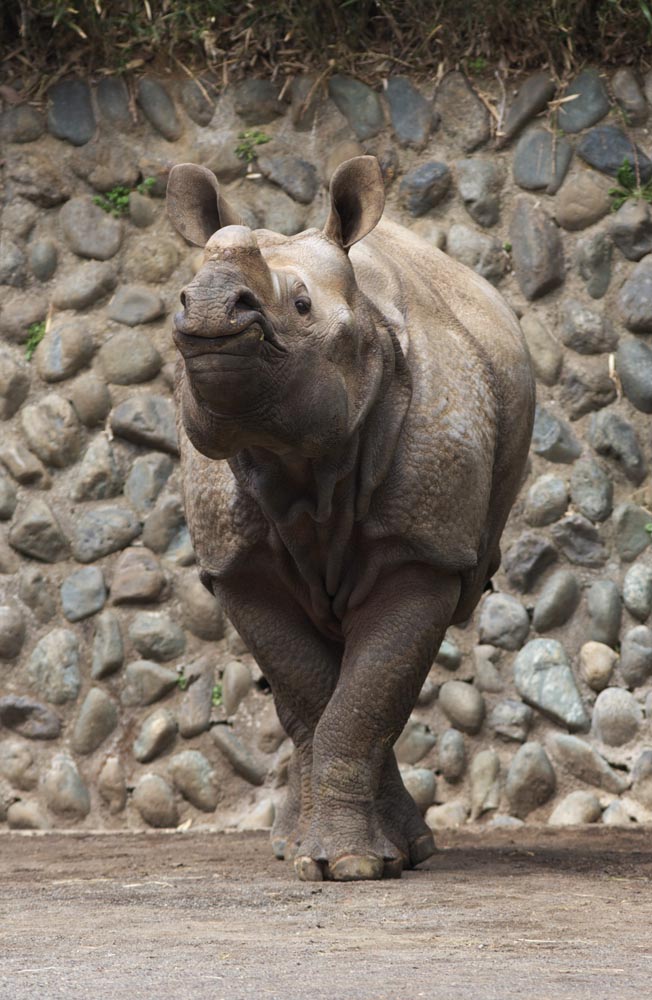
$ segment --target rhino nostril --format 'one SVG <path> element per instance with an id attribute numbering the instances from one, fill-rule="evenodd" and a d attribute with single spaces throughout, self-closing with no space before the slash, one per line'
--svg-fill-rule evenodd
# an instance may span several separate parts
<path id="1" fill-rule="evenodd" d="M 252 311 L 250 310 L 260 311 L 261 307 L 260 303 L 254 293 L 247 289 L 245 289 L 239 293 L 233 304 L 232 309 L 235 311 Z"/>
<path id="2" fill-rule="evenodd" d="M 187 301 L 186 294 L 185 290 L 181 292 L 180 297 L 180 301 L 184 309 L 187 307 Z"/>

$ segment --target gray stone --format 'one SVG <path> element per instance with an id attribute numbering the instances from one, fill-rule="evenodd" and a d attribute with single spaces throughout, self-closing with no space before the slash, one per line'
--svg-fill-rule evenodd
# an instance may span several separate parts
<path id="1" fill-rule="evenodd" d="M 583 230 L 603 218 L 610 210 L 609 183 L 603 179 L 588 172 L 584 172 L 574 176 L 567 180 L 556 195 L 554 211 L 556 220 L 561 227 L 569 231 Z"/>
<path id="2" fill-rule="evenodd" d="M 44 562 L 53 563 L 65 558 L 69 551 L 69 544 L 49 506 L 42 500 L 36 499 L 31 501 L 14 522 L 9 533 L 9 544 L 23 554 Z"/>
<path id="3" fill-rule="evenodd" d="M 154 453 L 138 457 L 133 464 L 125 484 L 124 494 L 139 514 L 144 515 L 153 507 L 159 494 L 172 472 L 173 468 L 173 462 L 168 456 Z"/>
<path id="4" fill-rule="evenodd" d="M 310 163 L 305 160 L 288 154 L 272 155 L 260 154 L 257 159 L 258 168 L 262 174 L 283 190 L 293 199 L 302 204 L 309 204 L 314 200 L 319 186 L 316 168 Z"/>
<path id="5" fill-rule="evenodd" d="M 120 507 L 104 506 L 81 514 L 75 525 L 72 545 L 74 557 L 78 562 L 87 563 L 124 548 L 140 533 L 140 523 L 131 511 Z"/>
<path id="6" fill-rule="evenodd" d="M 611 88 L 617 103 L 622 110 L 629 125 L 636 126 L 644 124 L 648 115 L 648 106 L 636 76 L 630 68 L 622 67 L 615 72 L 611 80 Z"/>
<path id="7" fill-rule="evenodd" d="M 556 337 L 552 336 L 539 317 L 531 313 L 526 313 L 521 319 L 521 327 L 529 349 L 533 365 L 534 372 L 537 380 L 548 386 L 554 385 L 557 381 L 561 370 L 563 355 L 563 351 L 559 341 Z"/>
<path id="8" fill-rule="evenodd" d="M 158 236 L 156 239 L 146 236 L 131 243 L 124 262 L 122 272 L 124 277 L 131 281 L 149 283 L 166 283 L 179 263 L 179 251 L 175 241 Z M 132 333 L 132 338 L 137 335 Z"/>
<path id="9" fill-rule="evenodd" d="M 81 422 L 89 428 L 103 422 L 111 408 L 111 397 L 109 391 L 104 382 L 92 373 L 85 373 L 76 379 L 74 383 L 68 389 L 70 399 Z"/>
<path id="10" fill-rule="evenodd" d="M 446 250 L 448 254 L 474 270 L 493 284 L 497 284 L 506 272 L 508 265 L 508 258 L 499 240 L 460 224 L 452 225 L 448 233 Z"/>
<path id="11" fill-rule="evenodd" d="M 214 684 L 214 662 L 212 656 L 206 655 L 195 661 L 186 668 L 186 676 L 188 680 L 188 687 L 183 697 L 178 713 L 179 732 L 184 738 L 189 739 L 209 729 L 212 706 L 212 695 Z"/>
<path id="12" fill-rule="evenodd" d="M 15 552 L 10 547 L 3 534 L 0 534 L 0 575 L 14 575 L 19 570 L 20 562 Z"/>
<path id="13" fill-rule="evenodd" d="M 561 104 L 557 114 L 557 123 L 560 129 L 568 133 L 576 133 L 593 125 L 607 114 L 610 105 L 607 89 L 597 70 L 593 68 L 586 68 L 565 88 L 562 98 L 574 98 Z"/>
<path id="14" fill-rule="evenodd" d="M 259 199 L 257 203 L 260 209 L 257 214 L 260 227 L 269 229 L 287 235 L 294 235 L 306 229 L 306 210 L 293 200 L 281 190 L 272 186 L 264 185 L 258 189 Z"/>
<path id="15" fill-rule="evenodd" d="M 574 826 L 596 822 L 600 818 L 602 810 L 598 798 L 591 792 L 584 790 L 577 790 L 570 793 L 560 802 L 556 806 L 548 820 L 549 825 L 560 827 Z"/>
<path id="16" fill-rule="evenodd" d="M 644 625 L 638 625 L 628 631 L 623 638 L 620 662 L 620 672 L 626 684 L 630 687 L 638 687 L 647 682 L 652 674 L 652 630 Z"/>
<path id="17" fill-rule="evenodd" d="M 159 756 L 173 743 L 176 736 L 177 726 L 175 717 L 169 710 L 161 708 L 156 710 L 148 716 L 143 722 L 133 746 L 133 752 L 136 759 L 142 763 L 149 762 Z"/>
<path id="18" fill-rule="evenodd" d="M 10 479 L 0 471 L 0 520 L 8 520 L 12 518 L 16 507 L 17 499 L 16 490 Z"/>
<path id="19" fill-rule="evenodd" d="M 627 478 L 636 485 L 640 485 L 645 477 L 647 471 L 644 458 L 634 429 L 631 424 L 611 410 L 607 409 L 594 414 L 591 418 L 588 430 L 588 440 L 598 454 L 615 460 Z"/>
<path id="20" fill-rule="evenodd" d="M 157 375 L 161 367 L 162 361 L 160 354 L 144 335 L 131 330 L 124 330 L 115 334 L 105 342 L 98 353 L 98 359 L 104 376 L 110 384 L 129 385 L 149 381 Z"/>
<path id="21" fill-rule="evenodd" d="M 0 462 L 4 465 L 15 480 L 22 485 L 31 485 L 41 489 L 49 489 L 51 485 L 51 477 L 40 460 L 12 435 L 7 434 L 5 438 L 0 438 Z"/>
<path id="22" fill-rule="evenodd" d="M 476 688 L 469 684 L 459 681 L 452 680 L 444 683 L 440 690 L 438 704 L 454 727 L 471 734 L 475 734 L 480 731 L 485 713 L 485 705 L 483 696 Z"/>
<path id="23" fill-rule="evenodd" d="M 607 290 L 611 279 L 612 241 L 605 232 L 599 231 L 581 238 L 576 245 L 576 266 L 581 278 L 585 283 L 588 294 L 593 298 L 598 299 L 603 297 Z"/>
<path id="24" fill-rule="evenodd" d="M 636 563 L 627 571 L 623 583 L 623 599 L 625 606 L 631 615 L 640 621 L 645 622 L 652 611 L 652 567 L 641 563 Z"/>
<path id="25" fill-rule="evenodd" d="M 609 684 L 618 655 L 613 649 L 602 643 L 588 640 L 580 649 L 579 664 L 581 675 L 591 689 L 598 692 L 603 690 Z"/>
<path id="26" fill-rule="evenodd" d="M 533 626 L 536 631 L 542 633 L 561 626 L 569 620 L 578 606 L 580 597 L 580 590 L 578 582 L 574 574 L 568 570 L 562 569 L 557 571 L 546 580 L 536 601 L 533 617 Z"/>
<path id="27" fill-rule="evenodd" d="M 551 763 L 543 747 L 535 742 L 529 742 L 522 745 L 509 765 L 505 787 L 511 815 L 523 818 L 550 799 L 556 790 L 556 779 Z"/>
<path id="28" fill-rule="evenodd" d="M 156 217 L 156 210 L 155 205 L 151 198 L 136 191 L 132 191 L 129 196 L 129 215 L 132 223 L 139 229 L 145 229 L 152 225 Z"/>
<path id="29" fill-rule="evenodd" d="M 57 382 L 69 378 L 89 363 L 93 355 L 94 347 L 92 337 L 88 334 L 84 325 L 76 321 L 52 325 L 36 349 L 35 360 L 39 375 L 45 382 Z"/>
<path id="30" fill-rule="evenodd" d="M 451 186 L 451 174 L 449 168 L 443 163 L 434 160 L 430 160 L 406 172 L 400 184 L 399 193 L 402 203 L 414 218 L 423 215 L 438 204 L 447 194 Z"/>
<path id="31" fill-rule="evenodd" d="M 534 713 L 530 707 L 517 700 L 507 699 L 496 704 L 489 716 L 489 725 L 496 735 L 506 740 L 524 743 L 526 740 L 534 719 Z"/>
<path id="32" fill-rule="evenodd" d="M 56 243 L 53 240 L 46 238 L 39 240 L 34 240 L 29 249 L 29 265 L 35 278 L 41 281 L 49 281 L 56 270 L 59 253 Z"/>
<path id="33" fill-rule="evenodd" d="M 143 547 L 125 549 L 116 565 L 111 585 L 111 596 L 114 604 L 149 603 L 159 600 L 165 585 L 165 577 L 157 559 L 149 550 Z"/>
<path id="34" fill-rule="evenodd" d="M 567 559 L 574 564 L 590 567 L 602 566 L 607 561 L 608 553 L 600 538 L 597 530 L 591 522 L 579 514 L 572 514 L 565 517 L 550 529 L 555 543 Z"/>
<path id="35" fill-rule="evenodd" d="M 457 670 L 461 663 L 461 652 L 455 643 L 449 639 L 445 638 L 442 642 L 435 657 L 435 662 L 448 670 L 453 671 Z"/>
<path id="36" fill-rule="evenodd" d="M 428 809 L 424 818 L 431 830 L 440 830 L 455 829 L 463 826 L 467 819 L 469 810 L 466 801 L 457 799 L 440 805 L 433 805 Z"/>
<path id="37" fill-rule="evenodd" d="M 28 791 L 35 787 L 38 781 L 38 771 L 36 761 L 31 748 L 21 741 L 14 739 L 4 739 L 0 744 L 0 775 L 17 789 Z"/>
<path id="38" fill-rule="evenodd" d="M 613 242 L 628 260 L 637 261 L 652 251 L 652 215 L 648 204 L 642 200 L 633 201 L 628 199 L 618 210 L 611 220 L 610 233 Z"/>
<path id="39" fill-rule="evenodd" d="M 544 129 L 535 128 L 528 131 L 520 138 L 515 150 L 513 160 L 513 175 L 515 183 L 525 190 L 544 190 L 549 194 L 555 194 L 560 187 L 567 173 L 572 157 L 572 146 L 564 137 L 556 136 Z"/>
<path id="40" fill-rule="evenodd" d="M 521 85 L 507 112 L 500 145 L 507 142 L 512 138 L 535 116 L 546 109 L 549 101 L 554 97 L 556 89 L 555 83 L 548 71 L 544 70 L 530 75 Z"/>
<path id="41" fill-rule="evenodd" d="M 50 104 L 47 118 L 49 131 L 58 138 L 65 140 L 76 146 L 80 146 L 90 141 L 95 134 L 96 124 L 92 107 L 90 90 L 86 82 L 78 79 L 59 81 L 48 90 Z"/>
<path id="42" fill-rule="evenodd" d="M 287 736 L 280 722 L 272 699 L 270 698 L 265 706 L 258 716 L 258 733 L 257 746 L 263 752 L 268 754 L 275 753 L 287 738 Z"/>
<path id="43" fill-rule="evenodd" d="M 19 578 L 19 586 L 18 591 L 20 599 L 30 608 L 39 622 L 44 623 L 50 620 L 55 615 L 56 606 L 52 594 L 52 590 L 47 577 L 38 566 L 30 565 L 24 565 Z"/>
<path id="44" fill-rule="evenodd" d="M 590 622 L 589 636 L 592 641 L 615 647 L 618 642 L 622 612 L 622 605 L 619 587 L 611 580 L 596 580 L 590 586 L 587 593 L 587 605 Z"/>
<path id="45" fill-rule="evenodd" d="M 129 626 L 129 638 L 139 652 L 145 657 L 149 657 L 157 661 L 166 661 L 178 657 L 185 650 L 185 636 L 182 629 L 164 613 L 158 612 L 139 612 Z"/>
<path id="46" fill-rule="evenodd" d="M 268 770 L 262 761 L 257 760 L 227 725 L 215 725 L 211 731 L 211 736 L 215 744 L 232 766 L 235 772 L 251 784 L 259 786 L 264 783 Z"/>
<path id="47" fill-rule="evenodd" d="M 16 361 L 9 351 L 0 348 L 0 420 L 9 420 L 18 410 L 27 397 L 30 386 L 30 377 L 25 365 Z"/>
<path id="48" fill-rule="evenodd" d="M 26 259 L 25 255 L 18 245 L 6 234 L 1 234 L 0 239 L 0 285 L 7 285 L 21 287 L 25 282 L 25 269 Z"/>
<path id="49" fill-rule="evenodd" d="M 122 666 L 124 657 L 123 643 L 118 616 L 113 611 L 105 611 L 96 619 L 92 651 L 91 678 L 96 679 L 102 679 L 114 673 Z"/>
<path id="50" fill-rule="evenodd" d="M 592 167 L 608 175 L 615 177 L 625 161 L 636 171 L 638 169 L 642 183 L 646 183 L 652 176 L 652 162 L 644 152 L 630 140 L 623 130 L 611 125 L 594 127 L 582 137 L 577 146 L 577 154 Z"/>
<path id="51" fill-rule="evenodd" d="M 646 748 L 637 759 L 632 772 L 633 783 L 632 790 L 633 797 L 644 806 L 648 810 L 652 809 L 652 751 Z"/>
<path id="52" fill-rule="evenodd" d="M 68 819 L 79 820 L 85 818 L 90 811 L 90 798 L 88 790 L 84 784 L 75 763 L 65 754 L 56 754 L 52 760 L 43 780 L 43 793 L 48 808 L 57 815 Z"/>
<path id="53" fill-rule="evenodd" d="M 211 122 L 215 109 L 215 104 L 211 94 L 213 89 L 208 81 L 203 79 L 199 81 L 194 79 L 187 79 L 182 82 L 179 89 L 181 100 L 188 116 L 197 124 L 201 126 L 207 126 Z"/>
<path id="54" fill-rule="evenodd" d="M 223 612 L 219 601 L 210 593 L 193 572 L 193 577 L 184 579 L 180 591 L 183 624 L 190 632 L 204 640 L 218 640 L 223 638 L 225 625 Z"/>
<path id="55" fill-rule="evenodd" d="M 556 227 L 544 210 L 524 196 L 518 196 L 516 200 L 509 231 L 512 248 L 512 258 L 517 281 L 522 292 L 528 300 L 536 299 L 548 293 L 563 282 L 565 274 L 563 247 Z"/>
<path id="56" fill-rule="evenodd" d="M 125 807 L 127 799 L 127 791 L 123 769 L 117 756 L 109 756 L 105 762 L 99 774 L 97 781 L 97 789 L 101 798 L 108 808 L 110 814 L 114 815 L 122 811 Z"/>
<path id="57" fill-rule="evenodd" d="M 623 561 L 630 562 L 646 549 L 652 540 L 652 535 L 649 531 L 651 519 L 649 511 L 630 502 L 626 502 L 619 505 L 614 509 L 613 516 L 614 537 L 618 554 Z"/>
<path id="58" fill-rule="evenodd" d="M 566 370 L 561 382 L 559 401 L 572 421 L 576 420 L 586 414 L 607 406 L 616 399 L 617 395 L 615 380 L 611 377 L 602 362 L 596 358 L 589 361 L 580 362 L 581 367 L 579 371 Z M 598 364 L 591 368 L 595 360 Z"/>
<path id="59" fill-rule="evenodd" d="M 536 408 L 531 447 L 535 453 L 553 462 L 571 464 L 581 454 L 581 446 L 566 423 L 555 416 L 541 405 L 537 404 Z"/>
<path id="60" fill-rule="evenodd" d="M 25 621 L 20 609 L 15 605 L 0 605 L 0 659 L 7 660 L 13 659 L 20 653 L 25 637 Z"/>
<path id="61" fill-rule="evenodd" d="M 113 77 L 107 76 L 100 79 L 96 86 L 96 97 L 101 116 L 108 124 L 122 131 L 129 130 L 134 124 L 134 120 L 130 106 L 130 99 L 128 89 L 122 77 Z"/>
<path id="62" fill-rule="evenodd" d="M 74 172 L 100 193 L 112 192 L 117 188 L 133 188 L 139 179 L 139 170 L 133 147 L 114 140 L 94 142 L 71 157 L 70 164 Z M 98 199 L 99 207 L 107 208 L 107 199 Z"/>
<path id="63" fill-rule="evenodd" d="M 359 81 L 339 74 L 335 74 L 329 78 L 328 87 L 330 96 L 338 108 L 347 119 L 356 136 L 360 140 L 368 139 L 378 134 L 385 125 L 382 106 L 378 95 L 366 85 Z"/>
<path id="64" fill-rule="evenodd" d="M 217 782 L 217 775 L 204 755 L 195 750 L 187 750 L 175 755 L 170 761 L 169 770 L 175 786 L 188 801 L 197 808 L 205 812 L 211 812 L 215 810 L 219 797 L 219 790 Z"/>
<path id="65" fill-rule="evenodd" d="M 565 513 L 568 505 L 568 490 L 564 480 L 553 474 L 547 474 L 537 478 L 530 488 L 527 495 L 524 517 L 528 524 L 535 527 L 541 527 L 555 522 Z"/>
<path id="66" fill-rule="evenodd" d="M 621 287 L 617 302 L 619 312 L 626 327 L 634 332 L 647 333 L 652 332 L 652 255 L 648 255 L 639 262 Z"/>
<path id="67" fill-rule="evenodd" d="M 433 108 L 431 102 L 426 99 L 410 81 L 406 76 L 390 76 L 387 82 L 385 93 L 390 109 L 392 127 L 400 146 L 423 149 L 427 142 L 433 126 Z"/>
<path id="68" fill-rule="evenodd" d="M 111 427 L 114 434 L 136 444 L 140 444 L 167 452 L 174 455 L 178 455 L 178 444 L 174 406 L 171 400 L 163 396 L 155 395 L 130 396 L 116 407 L 111 416 Z"/>
<path id="69" fill-rule="evenodd" d="M 24 407 L 21 412 L 21 422 L 29 447 L 46 464 L 62 469 L 76 460 L 79 454 L 82 442 L 80 425 L 75 412 L 69 401 L 55 393 L 51 393 L 41 398 L 37 403 Z"/>
<path id="70" fill-rule="evenodd" d="M 59 310 L 82 310 L 104 298 L 113 290 L 117 281 L 116 267 L 112 263 L 92 261 L 80 265 L 59 280 L 53 290 L 52 301 Z"/>
<path id="71" fill-rule="evenodd" d="M 122 223 L 94 203 L 93 197 L 89 195 L 81 195 L 69 200 L 60 211 L 59 217 L 64 237 L 70 248 L 80 257 L 106 261 L 116 254 L 122 242 Z"/>
<path id="72" fill-rule="evenodd" d="M 46 319 L 50 301 L 37 289 L 33 287 L 24 292 L 4 290 L 0 307 L 0 333 L 3 339 L 23 344 L 29 337 L 29 328 L 33 323 L 40 322 Z"/>
<path id="73" fill-rule="evenodd" d="M 89 566 L 76 571 L 66 578 L 61 587 L 61 594 L 62 606 L 65 617 L 72 622 L 83 620 L 101 610 L 106 600 L 107 593 L 102 570 L 96 566 Z"/>
<path id="74" fill-rule="evenodd" d="M 8 729 L 27 739 L 42 740 L 48 740 L 57 739 L 61 730 L 61 721 L 53 710 L 32 698 L 16 695 L 7 695 L 0 698 L 0 723 Z"/>
<path id="75" fill-rule="evenodd" d="M 146 520 L 143 530 L 143 543 L 153 551 L 164 555 L 168 559 L 178 562 L 183 565 L 188 565 L 194 560 L 184 558 L 184 547 L 189 537 L 183 511 L 183 506 L 179 497 L 175 496 L 165 496 L 159 498 L 154 508 Z"/>
<path id="76" fill-rule="evenodd" d="M 532 590 L 538 578 L 557 558 L 557 551 L 547 538 L 532 532 L 523 532 L 506 552 L 503 558 L 503 567 L 508 580 L 512 587 L 521 592 L 526 592 Z"/>
<path id="77" fill-rule="evenodd" d="M 82 460 L 72 492 L 74 500 L 82 501 L 106 499 L 116 496 L 122 491 L 123 478 L 116 461 L 113 449 L 104 434 L 100 434 L 97 438 L 93 440 L 86 451 Z"/>
<path id="78" fill-rule="evenodd" d="M 461 732 L 455 729 L 447 729 L 442 735 L 439 742 L 438 755 L 439 769 L 447 781 L 453 783 L 459 780 L 465 771 L 466 759 L 464 739 Z"/>
<path id="79" fill-rule="evenodd" d="M 605 825 L 619 827 L 633 825 L 634 821 L 630 816 L 622 803 L 618 800 L 613 800 L 606 808 L 602 814 L 602 823 Z"/>
<path id="80" fill-rule="evenodd" d="M 169 142 L 174 142 L 181 137 L 183 129 L 175 109 L 173 101 L 164 86 L 158 81 L 148 77 L 143 77 L 138 82 L 136 90 L 136 101 L 152 126 Z"/>
<path id="81" fill-rule="evenodd" d="M 458 71 L 451 71 L 445 75 L 438 87 L 435 97 L 435 109 L 441 118 L 441 130 L 445 139 L 455 148 L 461 148 L 463 152 L 470 153 L 486 142 L 491 135 L 489 116 L 485 107 L 474 92 L 464 74 Z"/>
<path id="82" fill-rule="evenodd" d="M 415 768 L 402 772 L 403 784 L 422 814 L 434 802 L 436 791 L 436 781 L 433 772 L 427 768 Z"/>
<path id="83" fill-rule="evenodd" d="M 222 701 L 227 718 L 234 715 L 238 708 L 240 703 L 250 691 L 252 684 L 251 672 L 245 664 L 236 660 L 232 660 L 225 666 L 222 678 Z"/>
<path id="84" fill-rule="evenodd" d="M 455 161 L 458 190 L 468 212 L 477 223 L 485 227 L 493 226 L 498 222 L 500 209 L 499 193 L 503 182 L 502 170 L 492 161 L 474 158 Z"/>
<path id="85" fill-rule="evenodd" d="M 561 312 L 561 336 L 564 344 L 573 350 L 581 354 L 594 354 L 614 351 L 618 343 L 618 336 L 608 319 L 589 308 L 577 299 L 569 298 L 564 301 Z"/>
<path id="86" fill-rule="evenodd" d="M 127 665 L 124 674 L 124 685 L 121 697 L 122 704 L 127 707 L 148 705 L 159 700 L 178 684 L 178 674 L 174 671 L 147 660 L 137 660 Z"/>
<path id="87" fill-rule="evenodd" d="M 520 649 L 527 636 L 530 625 L 529 618 L 526 610 L 517 599 L 507 594 L 493 593 L 488 595 L 482 605 L 479 620 L 479 638 L 480 642 L 497 646 L 503 649 L 512 650 Z"/>
<path id="88" fill-rule="evenodd" d="M 475 646 L 473 651 L 474 671 L 474 679 L 475 685 L 480 692 L 499 693 L 503 691 L 505 686 L 502 678 L 495 664 L 500 655 L 500 650 L 490 645 L 482 644 Z"/>
<path id="89" fill-rule="evenodd" d="M 306 73 L 294 77 L 290 86 L 291 107 L 290 112 L 293 126 L 298 131 L 304 132 L 311 131 L 314 125 L 318 112 L 324 103 L 323 96 L 323 89 L 320 85 L 320 79 L 316 74 Z"/>
<path id="90" fill-rule="evenodd" d="M 645 413 L 652 413 L 652 348 L 638 339 L 632 339 L 620 342 L 616 355 L 616 367 L 621 383 L 624 394 L 637 409 Z"/>
<path id="91" fill-rule="evenodd" d="M 436 738 L 425 724 L 410 717 L 393 748 L 397 758 L 400 764 L 415 764 L 423 758 L 435 746 Z"/>
<path id="92" fill-rule="evenodd" d="M 472 760 L 469 771 L 471 799 L 471 808 L 470 819 L 474 820 L 487 811 L 496 809 L 500 801 L 500 760 L 494 749 L 487 749 L 478 752 Z"/>
<path id="93" fill-rule="evenodd" d="M 571 735 L 552 732 L 549 737 L 548 744 L 556 763 L 580 781 L 612 793 L 619 794 L 626 790 L 629 784 L 627 778 L 611 768 L 605 759 L 586 741 Z"/>
<path id="94" fill-rule="evenodd" d="M 13 239 L 19 241 L 26 240 L 32 232 L 39 218 L 39 212 L 36 206 L 21 198 L 16 197 L 11 199 L 2 209 L 0 217 L 3 229 L 11 235 Z"/>
<path id="95" fill-rule="evenodd" d="M 285 112 L 285 106 L 279 98 L 280 90 L 279 85 L 268 80 L 248 78 L 233 85 L 229 89 L 233 96 L 235 113 L 248 125 L 257 125 L 269 123 Z"/>
<path id="96" fill-rule="evenodd" d="M 410 230 L 421 239 L 441 250 L 445 250 L 447 234 L 445 230 L 434 221 L 434 219 L 426 217 L 418 220 L 410 226 Z"/>
<path id="97" fill-rule="evenodd" d="M 34 141 L 40 138 L 44 130 L 45 126 L 42 114 L 29 104 L 25 103 L 9 107 L 0 115 L 0 139 L 9 143 L 25 143 Z"/>
<path id="98" fill-rule="evenodd" d="M 133 802 L 144 821 L 149 825 L 156 828 L 168 828 L 177 826 L 179 819 L 173 790 L 169 783 L 159 775 L 151 774 L 145 774 L 138 780 L 133 795 Z"/>
<path id="99" fill-rule="evenodd" d="M 527 643 L 514 660 L 514 679 L 517 691 L 525 702 L 572 731 L 584 731 L 588 728 L 590 720 L 580 696 L 563 647 L 558 641 L 549 639 L 534 639 Z"/>
<path id="100" fill-rule="evenodd" d="M 79 665 L 80 659 L 79 643 L 76 634 L 65 628 L 56 628 L 48 633 L 38 642 L 31 655 L 28 665 L 28 675 L 30 683 L 51 703 L 60 704 L 76 699 L 80 690 L 81 680 Z"/>
<path id="101" fill-rule="evenodd" d="M 142 284 L 120 285 L 109 305 L 108 312 L 109 317 L 117 322 L 132 326 L 150 322 L 165 314 L 165 305 L 160 295 Z"/>
<path id="102" fill-rule="evenodd" d="M 14 193 L 44 208 L 54 207 L 70 197 L 70 187 L 59 168 L 53 164 L 51 154 L 43 150 L 27 150 L 21 149 L 17 156 L 6 156 L 5 161 L 6 176 L 12 183 Z"/>
<path id="103" fill-rule="evenodd" d="M 602 691 L 598 696 L 595 703 L 593 714 L 593 733 L 597 739 L 610 746 L 619 746 L 629 743 L 637 736 L 643 720 L 643 713 L 640 705 L 631 693 L 621 688 L 609 687 Z"/>
<path id="104" fill-rule="evenodd" d="M 96 750 L 113 731 L 118 723 L 118 711 L 115 703 L 101 688 L 91 688 L 83 701 L 79 714 L 73 728 L 71 740 L 71 746 L 75 752 L 84 755 L 89 754 Z"/>

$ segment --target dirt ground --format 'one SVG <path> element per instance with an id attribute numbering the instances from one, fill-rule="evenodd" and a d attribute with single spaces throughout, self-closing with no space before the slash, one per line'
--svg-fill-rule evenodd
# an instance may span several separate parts
<path id="1" fill-rule="evenodd" d="M 652 995 L 652 830 L 593 828 L 580 831 L 506 830 L 440 835 L 441 851 L 420 870 L 405 874 L 401 880 L 367 884 L 298 883 L 288 865 L 272 859 L 265 834 L 229 835 L 206 832 L 122 834 L 4 834 L 0 836 L 0 997 L 4 1000 L 35 998 L 197 1000 L 418 1000 L 509 1000 L 516 997 L 537 1000 L 641 1000 Z"/>

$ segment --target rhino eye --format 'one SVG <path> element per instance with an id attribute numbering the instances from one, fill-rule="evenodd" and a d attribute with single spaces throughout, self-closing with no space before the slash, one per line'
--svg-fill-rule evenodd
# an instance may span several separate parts
<path id="1" fill-rule="evenodd" d="M 311 302 L 309 298 L 305 297 L 300 297 L 295 300 L 295 307 L 298 313 L 303 316 L 308 314 L 311 308 Z"/>

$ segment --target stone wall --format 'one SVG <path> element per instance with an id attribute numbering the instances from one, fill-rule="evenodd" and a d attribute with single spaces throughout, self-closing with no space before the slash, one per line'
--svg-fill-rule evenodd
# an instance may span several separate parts
<path id="1" fill-rule="evenodd" d="M 211 81 L 141 79 L 128 90 L 118 78 L 58 82 L 50 91 L 47 109 L 8 103 L 0 115 L 3 169 L 0 273 L 0 823 L 14 828 L 175 826 L 181 824 L 268 826 L 286 777 L 289 749 L 259 669 L 198 579 L 182 510 L 172 399 L 171 312 L 198 258 L 166 224 L 162 199 L 170 165 L 191 159 L 212 168 L 249 224 L 292 233 L 324 221 L 327 180 L 338 162 L 364 150 L 378 154 L 387 183 L 388 213 L 494 282 L 520 316 L 537 375 L 539 400 L 529 473 L 505 534 L 502 567 L 471 624 L 450 630 L 397 748 L 407 784 L 434 827 L 472 822 L 652 822 L 652 648 L 651 457 L 652 367 L 652 218 L 646 201 L 629 198 L 612 214 L 613 175 L 627 159 L 643 185 L 651 176 L 646 94 L 629 70 L 606 74 L 587 69 L 560 94 L 545 74 L 536 74 L 504 95 L 494 77 L 471 84 L 457 71 L 429 87 L 390 77 L 382 93 L 337 75 L 324 88 L 303 77 L 286 87 L 250 79 L 215 96 Z M 122 215 L 107 214 L 95 201 L 123 186 Z M 27 361 L 28 331 L 45 319 L 48 332 Z"/>

